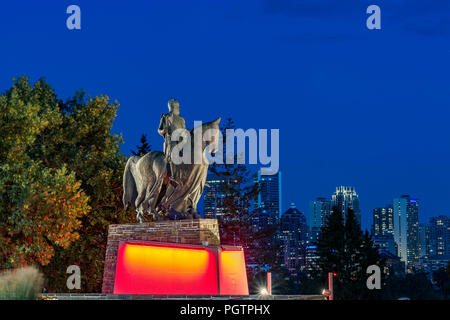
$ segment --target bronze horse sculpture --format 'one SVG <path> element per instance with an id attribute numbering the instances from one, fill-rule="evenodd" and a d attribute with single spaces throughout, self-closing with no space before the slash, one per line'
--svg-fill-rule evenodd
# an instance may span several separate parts
<path id="1" fill-rule="evenodd" d="M 123 204 L 126 209 L 130 203 L 136 211 L 138 222 L 144 222 L 144 213 L 151 215 L 156 220 L 162 219 L 163 215 L 174 211 L 184 218 L 196 219 L 201 217 L 197 211 L 197 205 L 205 185 L 209 163 L 205 155 L 206 147 L 210 153 L 217 152 L 220 132 L 219 127 L 220 117 L 214 121 L 202 124 L 200 128 L 195 128 L 191 130 L 186 130 L 189 139 L 185 140 L 191 147 L 186 149 L 189 154 L 184 157 L 189 160 L 172 166 L 174 173 L 181 183 L 175 186 L 168 181 L 167 176 L 168 165 L 166 155 L 159 151 L 152 151 L 143 156 L 132 156 L 127 161 L 123 177 Z M 210 132 L 200 138 L 196 138 L 195 129 L 201 129 L 201 132 Z M 201 149 L 195 146 L 196 141 L 201 145 Z M 201 163 L 196 163 L 195 159 L 201 159 Z"/>

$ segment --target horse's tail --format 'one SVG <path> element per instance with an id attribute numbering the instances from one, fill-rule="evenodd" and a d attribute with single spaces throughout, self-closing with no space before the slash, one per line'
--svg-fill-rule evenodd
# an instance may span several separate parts
<path id="1" fill-rule="evenodd" d="M 133 168 L 136 164 L 136 162 L 141 158 L 137 156 L 133 156 L 128 159 L 126 164 L 123 176 L 123 205 L 126 210 L 130 202 L 133 207 L 135 207 L 135 202 L 138 195 L 135 178 L 133 174 Z"/>

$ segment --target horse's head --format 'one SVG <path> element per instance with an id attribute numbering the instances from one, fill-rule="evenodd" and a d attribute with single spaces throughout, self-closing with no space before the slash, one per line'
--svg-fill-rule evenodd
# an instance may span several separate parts
<path id="1" fill-rule="evenodd" d="M 212 153 L 214 153 L 218 151 L 219 147 L 220 131 L 219 126 L 221 119 L 220 117 L 215 120 L 211 122 L 206 123 L 202 125 L 203 135 L 203 140 L 205 144 L 204 148 L 208 147 L 208 151 Z"/>

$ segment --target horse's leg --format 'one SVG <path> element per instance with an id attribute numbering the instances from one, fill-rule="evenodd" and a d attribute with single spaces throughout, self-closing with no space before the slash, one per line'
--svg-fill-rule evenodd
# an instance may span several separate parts
<path id="1" fill-rule="evenodd" d="M 152 180 L 149 184 L 147 190 L 147 197 L 144 201 L 149 204 L 147 209 L 149 212 L 153 212 L 157 204 L 158 197 L 161 190 L 162 182 L 162 181 L 155 178 L 154 176 Z"/>
<path id="2" fill-rule="evenodd" d="M 145 221 L 143 217 L 143 211 L 141 207 L 140 207 L 136 210 L 137 214 L 136 217 L 139 223 L 144 223 Z"/>
<path id="3" fill-rule="evenodd" d="M 166 189 L 163 186 L 165 171 L 165 161 L 157 160 L 152 163 L 152 175 L 147 188 L 147 196 L 144 202 L 148 204 L 147 211 L 152 214 L 156 219 L 159 215 L 156 209 L 161 199 L 164 194 L 160 194 Z"/>
<path id="4" fill-rule="evenodd" d="M 154 187 L 156 180 L 156 174 L 154 170 L 155 157 L 158 157 L 154 153 L 150 153 L 141 158 L 137 167 L 138 175 L 139 179 L 139 183 L 137 183 L 138 189 L 138 197 L 136 200 L 136 206 L 142 207 L 141 214 L 148 213 L 152 213 L 152 207 L 153 203 L 152 197 L 153 193 L 152 191 Z"/>
<path id="5" fill-rule="evenodd" d="M 139 208 L 142 207 L 142 203 L 146 195 L 145 180 L 141 178 L 139 182 L 140 183 L 136 183 L 138 195 L 136 198 L 135 203 L 135 208 Z M 141 211 L 143 211 L 142 209 Z"/>

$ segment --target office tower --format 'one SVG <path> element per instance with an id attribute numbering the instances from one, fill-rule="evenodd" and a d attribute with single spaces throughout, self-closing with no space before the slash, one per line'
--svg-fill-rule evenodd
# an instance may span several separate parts
<path id="1" fill-rule="evenodd" d="M 342 186 L 337 187 L 335 192 L 332 196 L 332 207 L 337 207 L 343 214 L 344 220 L 345 222 L 347 209 L 349 208 L 353 209 L 357 221 L 361 225 L 361 214 L 359 204 L 359 197 L 356 192 L 354 187 Z"/>
<path id="2" fill-rule="evenodd" d="M 429 229 L 429 238 L 430 256 L 437 256 L 450 255 L 450 216 L 439 216 L 430 218 Z"/>
<path id="3" fill-rule="evenodd" d="M 393 200 L 394 220 L 394 237 L 398 247 L 398 255 L 405 264 L 407 270 L 412 271 L 418 263 L 419 257 L 419 248 L 418 243 L 419 231 L 418 229 L 419 225 L 418 221 L 419 203 L 417 199 L 412 198 L 408 195 L 402 195 L 401 197 Z"/>
<path id="4" fill-rule="evenodd" d="M 311 242 L 316 242 L 319 238 L 321 227 L 326 224 L 327 219 L 330 214 L 331 210 L 331 201 L 321 197 L 314 201 L 311 201 L 309 205 L 310 229 Z"/>
<path id="5" fill-rule="evenodd" d="M 387 234 L 381 234 L 372 236 L 372 240 L 374 244 L 374 246 L 378 248 L 380 252 L 386 251 L 394 255 L 397 255 L 397 247 L 393 234 Z"/>
<path id="6" fill-rule="evenodd" d="M 433 271 L 437 271 L 441 269 L 446 269 L 450 260 L 450 255 L 434 255 L 434 256 L 427 257 L 429 258 L 423 260 L 422 270 L 423 270 L 428 273 L 432 273 Z"/>
<path id="7" fill-rule="evenodd" d="M 274 175 L 261 175 L 261 171 L 258 171 L 258 182 L 261 188 L 260 192 L 258 196 L 258 207 L 263 209 L 279 218 L 282 212 L 282 196 L 281 171 Z"/>
<path id="8" fill-rule="evenodd" d="M 419 259 L 423 259 L 427 257 L 429 253 L 429 229 L 430 231 L 429 225 L 428 225 L 424 223 L 419 223 L 419 230 L 418 243 L 419 249 L 418 247 L 419 255 Z"/>
<path id="9" fill-rule="evenodd" d="M 250 221 L 253 233 L 254 232 L 261 232 L 269 229 L 270 228 L 274 227 L 278 224 L 279 220 L 278 216 L 267 210 L 261 208 L 257 208 L 254 213 L 253 216 Z"/>
<path id="10" fill-rule="evenodd" d="M 320 256 L 318 254 L 318 249 L 317 245 L 313 243 L 309 243 L 306 247 L 305 260 L 306 258 L 306 269 L 311 272 L 317 270 L 318 264 L 320 260 Z"/>
<path id="11" fill-rule="evenodd" d="M 308 229 L 305 216 L 295 207 L 295 204 L 291 204 L 290 209 L 283 213 L 280 219 L 279 238 L 284 259 L 283 258 L 284 266 L 288 269 L 291 274 L 295 273 L 299 269 L 303 269 L 306 264 L 306 251 L 305 251 L 307 240 L 307 231 Z"/>
<path id="12" fill-rule="evenodd" d="M 372 235 L 375 236 L 390 234 L 393 235 L 394 233 L 393 218 L 393 209 L 392 205 L 387 205 L 386 207 L 373 209 L 373 216 Z"/>
<path id="13" fill-rule="evenodd" d="M 224 209 L 222 206 L 222 202 L 225 195 L 223 191 L 223 185 L 225 180 L 221 177 L 219 177 L 213 173 L 209 172 L 207 178 L 207 184 L 210 186 L 205 186 L 204 199 L 203 197 L 204 209 L 204 218 L 209 219 L 214 219 L 222 217 L 224 213 Z"/>

